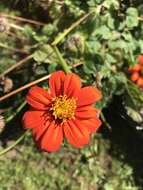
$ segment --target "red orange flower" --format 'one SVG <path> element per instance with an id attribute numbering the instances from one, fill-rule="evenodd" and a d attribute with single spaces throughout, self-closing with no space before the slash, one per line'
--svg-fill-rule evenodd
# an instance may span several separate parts
<path id="1" fill-rule="evenodd" d="M 138 63 L 132 67 L 128 70 L 131 75 L 131 80 L 136 83 L 139 87 L 143 88 L 143 55 L 139 55 L 141 56 L 138 56 Z"/>
<path id="2" fill-rule="evenodd" d="M 25 113 L 23 117 L 23 124 L 26 129 L 32 129 L 33 137 L 39 148 L 45 151 L 52 152 L 58 150 L 62 142 L 64 137 L 66 137 L 68 142 L 75 147 L 80 148 L 84 145 L 89 143 L 90 134 L 97 131 L 102 122 L 98 118 L 98 113 L 97 109 L 93 108 L 92 104 L 99 100 L 101 97 L 100 91 L 96 88 L 90 86 L 81 88 L 81 82 L 79 77 L 75 74 L 69 74 L 65 75 L 63 71 L 59 71 L 52 74 L 49 80 L 49 85 L 50 89 L 49 92 L 37 86 L 32 87 L 29 91 L 26 98 L 27 102 L 31 106 L 30 110 Z"/>
<path id="3" fill-rule="evenodd" d="M 139 55 L 138 58 L 138 62 L 143 65 L 143 55 Z"/>

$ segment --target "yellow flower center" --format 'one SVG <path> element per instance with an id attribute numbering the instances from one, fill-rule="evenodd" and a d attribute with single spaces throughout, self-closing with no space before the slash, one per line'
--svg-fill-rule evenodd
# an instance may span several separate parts
<path id="1" fill-rule="evenodd" d="M 52 111 L 52 115 L 56 118 L 54 119 L 59 119 L 63 121 L 63 122 L 74 117 L 76 106 L 76 99 L 74 98 L 67 98 L 67 96 L 65 95 L 61 96 L 63 95 L 53 98 L 52 104 L 50 110 Z"/>

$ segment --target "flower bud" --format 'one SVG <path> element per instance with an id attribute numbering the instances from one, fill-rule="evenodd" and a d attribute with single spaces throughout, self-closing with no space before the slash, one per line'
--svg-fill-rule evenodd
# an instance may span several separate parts
<path id="1" fill-rule="evenodd" d="M 78 34 L 75 34 L 69 37 L 66 42 L 65 47 L 72 53 L 84 53 L 85 46 L 84 42 L 84 38 L 81 34 L 77 33 Z"/>

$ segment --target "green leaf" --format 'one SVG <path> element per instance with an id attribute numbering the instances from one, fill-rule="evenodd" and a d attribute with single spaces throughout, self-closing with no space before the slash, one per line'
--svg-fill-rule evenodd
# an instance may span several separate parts
<path id="1" fill-rule="evenodd" d="M 56 62 L 57 58 L 54 52 L 52 47 L 49 45 L 43 45 L 41 48 L 35 51 L 33 57 L 36 62 L 43 63 L 47 63 Z"/>
<path id="2" fill-rule="evenodd" d="M 119 83 L 126 84 L 127 83 L 127 79 L 126 75 L 122 72 L 117 72 L 119 73 L 115 74 L 115 78 Z"/>
<path id="3" fill-rule="evenodd" d="M 47 57 L 47 53 L 41 50 L 37 50 L 36 52 L 35 50 L 33 57 L 36 62 L 44 62 Z"/>
<path id="4" fill-rule="evenodd" d="M 90 74 L 94 74 L 94 76 L 97 72 L 95 65 L 95 63 L 91 60 L 86 60 L 84 66 L 83 64 L 83 68 L 85 72 L 85 73 Z"/>
<path id="5" fill-rule="evenodd" d="M 107 8 L 108 9 L 112 8 L 117 9 L 119 9 L 119 5 L 120 6 L 118 1 L 114 0 L 105 0 L 103 4 L 103 6 Z"/>
<path id="6" fill-rule="evenodd" d="M 101 48 L 101 44 L 96 40 L 89 40 L 91 41 L 87 41 L 86 44 L 87 51 L 92 54 L 93 54 L 97 53 L 100 49 Z"/>
<path id="7" fill-rule="evenodd" d="M 25 25 L 23 29 L 23 33 L 28 37 L 30 37 L 36 34 L 32 27 L 28 26 L 30 25 Z"/>
<path id="8" fill-rule="evenodd" d="M 111 54 L 107 53 L 106 55 L 105 53 L 105 58 L 106 62 L 110 63 L 108 64 L 115 63 L 116 63 L 116 60 Z"/>
<path id="9" fill-rule="evenodd" d="M 126 94 L 124 96 L 125 105 L 134 109 L 137 110 L 141 109 L 143 106 L 143 93 L 134 83 L 130 82 L 125 86 L 126 88 Z"/>
<path id="10" fill-rule="evenodd" d="M 93 7 L 95 7 L 97 4 L 102 3 L 102 0 L 90 0 L 87 2 L 88 6 Z"/>
<path id="11" fill-rule="evenodd" d="M 99 74 L 102 80 L 102 78 L 110 77 L 111 75 L 111 69 L 110 71 L 109 67 L 106 66 L 108 65 L 103 65 L 100 69 Z"/>
<path id="12" fill-rule="evenodd" d="M 138 17 L 138 10 L 135 8 L 131 7 L 127 9 L 126 14 L 126 21 L 125 21 L 128 28 L 132 28 L 131 29 L 138 26 L 139 22 Z"/>
<path id="13" fill-rule="evenodd" d="M 114 27 L 114 21 L 115 21 L 113 17 L 111 17 L 113 16 L 109 14 L 107 18 L 107 24 L 110 29 L 114 29 L 115 25 Z"/>
<path id="14" fill-rule="evenodd" d="M 42 30 L 42 31 L 44 35 L 48 35 L 48 36 L 52 35 L 53 31 L 54 33 L 55 27 L 53 24 L 48 24 L 44 26 Z"/>
<path id="15" fill-rule="evenodd" d="M 106 26 L 104 25 L 102 26 L 97 29 L 96 29 L 94 34 L 97 35 L 101 36 L 103 39 L 107 40 L 111 38 L 112 36 L 112 31 Z"/>
<path id="16" fill-rule="evenodd" d="M 143 54 L 143 40 L 141 38 L 138 42 L 138 44 L 140 48 L 140 53 Z"/>

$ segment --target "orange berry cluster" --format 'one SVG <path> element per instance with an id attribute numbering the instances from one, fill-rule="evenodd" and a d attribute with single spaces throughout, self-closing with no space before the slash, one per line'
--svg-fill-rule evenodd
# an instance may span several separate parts
<path id="1" fill-rule="evenodd" d="M 132 67 L 130 69 L 129 67 L 129 72 L 131 75 L 131 80 L 136 83 L 139 87 L 143 88 L 143 55 L 140 55 L 138 58 L 138 63 Z"/>

